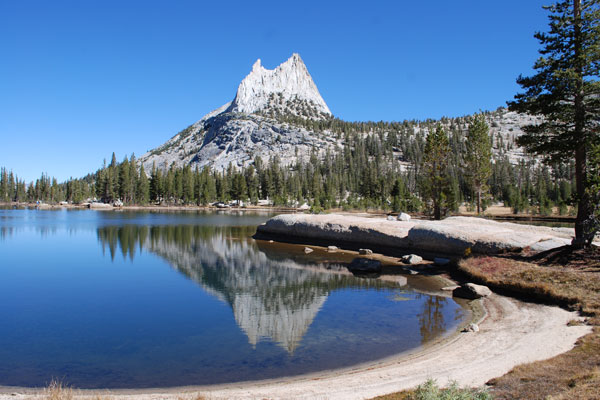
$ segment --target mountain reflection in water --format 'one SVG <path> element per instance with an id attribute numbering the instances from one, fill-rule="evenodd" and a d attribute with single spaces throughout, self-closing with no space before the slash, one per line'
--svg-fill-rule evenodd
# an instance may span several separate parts
<path id="1" fill-rule="evenodd" d="M 282 253 L 265 248 L 260 250 L 255 241 L 248 238 L 255 232 L 255 227 L 207 226 L 183 225 L 151 226 L 128 225 L 99 227 L 97 233 L 104 251 L 108 250 L 113 261 L 119 250 L 124 258 L 134 259 L 136 253 L 147 250 L 167 261 L 171 267 L 197 283 L 207 292 L 231 306 L 237 324 L 245 333 L 250 344 L 254 346 L 262 339 L 270 338 L 292 355 L 331 292 L 343 288 L 369 288 L 373 289 L 398 288 L 395 284 L 374 279 L 358 279 L 348 272 L 344 264 L 327 262 L 311 263 L 305 259 L 303 263 L 284 257 Z M 446 326 L 442 310 L 447 299 L 417 293 L 417 297 L 426 296 L 422 311 L 418 316 L 422 343 L 444 333 Z"/>

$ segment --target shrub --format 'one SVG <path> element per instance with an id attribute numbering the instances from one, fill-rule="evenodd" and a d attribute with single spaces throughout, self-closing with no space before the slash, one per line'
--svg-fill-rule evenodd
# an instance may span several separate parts
<path id="1" fill-rule="evenodd" d="M 416 400 L 492 400 L 492 396 L 484 389 L 480 389 L 460 388 L 455 381 L 451 382 L 449 388 L 439 388 L 435 380 L 430 379 L 418 386 L 414 394 L 414 395 L 409 398 Z"/>

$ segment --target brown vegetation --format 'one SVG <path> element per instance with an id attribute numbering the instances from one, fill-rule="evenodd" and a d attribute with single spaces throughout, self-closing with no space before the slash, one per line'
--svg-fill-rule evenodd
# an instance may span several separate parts
<path id="1" fill-rule="evenodd" d="M 596 249 L 586 256 L 576 253 L 569 255 L 569 249 L 560 249 L 555 251 L 531 257 L 529 262 L 517 261 L 506 258 L 487 257 L 471 258 L 461 261 L 458 268 L 463 273 L 475 280 L 501 291 L 568 307 L 579 311 L 588 316 L 587 323 L 595 325 L 594 331 L 581 339 L 573 350 L 548 360 L 518 366 L 504 376 L 491 380 L 488 384 L 492 386 L 492 393 L 495 398 L 506 399 L 600 399 L 600 266 L 596 257 Z M 553 264 L 559 260 L 563 265 Z"/>

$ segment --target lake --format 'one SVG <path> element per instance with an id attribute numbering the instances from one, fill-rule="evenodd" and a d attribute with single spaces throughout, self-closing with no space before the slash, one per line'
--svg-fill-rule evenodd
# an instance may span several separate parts
<path id="1" fill-rule="evenodd" d="M 449 333 L 468 317 L 468 312 L 450 298 L 429 295 L 412 287 L 410 277 L 407 285 L 351 276 L 345 266 L 355 256 L 317 251 L 306 256 L 301 246 L 252 240 L 257 226 L 273 215 L 264 213 L 158 212 L 127 212 L 79 210 L 0 209 L 0 385 L 36 387 L 47 385 L 53 378 L 80 388 L 149 388 L 212 384 L 281 377 L 355 365 L 408 351 Z"/>

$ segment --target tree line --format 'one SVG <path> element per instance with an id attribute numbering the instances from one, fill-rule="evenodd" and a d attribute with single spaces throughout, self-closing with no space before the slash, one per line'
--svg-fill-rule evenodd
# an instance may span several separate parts
<path id="1" fill-rule="evenodd" d="M 258 157 L 247 167 L 237 168 L 231 165 L 223 171 L 172 164 L 166 171 L 155 167 L 146 171 L 133 155 L 118 162 L 113 154 L 109 163 L 105 163 L 96 172 L 79 179 L 71 179 L 60 183 L 44 174 L 34 182 L 27 184 L 4 168 L 0 172 L 0 201 L 81 202 L 92 199 L 109 203 L 119 200 L 127 205 L 163 204 L 168 205 L 206 205 L 216 202 L 240 201 L 257 205 L 259 199 L 268 199 L 276 206 L 296 206 L 306 203 L 314 210 L 333 208 L 358 209 L 371 208 L 394 211 L 424 212 L 438 219 L 457 209 L 459 204 L 466 202 L 480 212 L 493 200 L 503 201 L 515 211 L 549 214 L 554 206 L 566 214 L 571 201 L 573 172 L 571 164 L 560 163 L 551 167 L 530 161 L 513 165 L 501 151 L 492 159 L 492 143 L 484 114 L 468 119 L 465 132 L 462 125 L 424 122 L 422 132 L 429 130 L 430 134 L 420 133 L 407 140 L 393 128 L 386 132 L 384 124 L 370 133 L 358 133 L 370 125 L 362 124 L 344 133 L 343 146 L 320 157 L 315 150 L 306 160 L 284 166 L 276 154 L 266 161 Z"/>

